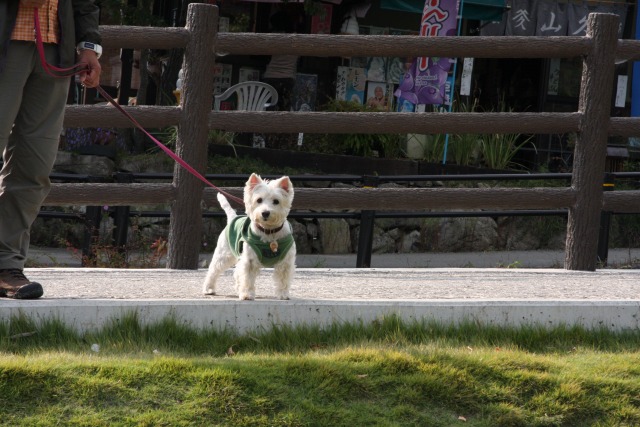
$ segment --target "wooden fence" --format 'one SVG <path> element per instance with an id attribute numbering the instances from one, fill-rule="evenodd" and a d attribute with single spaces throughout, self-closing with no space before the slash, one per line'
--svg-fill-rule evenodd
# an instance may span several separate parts
<path id="1" fill-rule="evenodd" d="M 640 212 L 640 191 L 603 192 L 607 138 L 611 136 L 640 136 L 640 118 L 610 118 L 615 60 L 640 60 L 640 41 L 618 40 L 618 16 L 609 14 L 590 14 L 587 35 L 583 37 L 443 37 L 217 33 L 218 10 L 215 6 L 193 3 L 189 5 L 186 28 L 166 28 L 101 26 L 105 47 L 136 49 L 149 48 L 165 49 L 184 48 L 184 78 L 181 105 L 176 107 L 143 106 L 125 107 L 146 129 L 178 124 L 177 153 L 199 171 L 204 172 L 207 153 L 207 134 L 209 129 L 243 132 L 326 133 L 415 133 L 430 134 L 453 133 L 525 133 L 538 134 L 577 132 L 571 187 L 562 188 L 494 188 L 320 189 L 298 188 L 294 204 L 295 210 L 322 209 L 387 210 L 569 209 L 564 269 L 595 271 L 600 211 Z M 211 111 L 213 82 L 209 77 L 214 64 L 215 52 L 248 55 L 271 55 L 285 52 L 302 56 L 429 56 L 495 58 L 583 58 L 583 70 L 578 111 L 567 113 L 415 113 L 373 112 L 351 113 L 323 112 L 271 112 Z M 196 269 L 198 263 L 203 203 L 216 207 L 215 190 L 208 188 L 182 168 L 176 165 L 172 184 L 62 183 L 53 185 L 45 205 L 136 205 L 169 203 L 172 207 L 167 267 L 174 269 Z M 69 105 L 66 112 L 65 127 L 132 127 L 127 119 L 112 106 Z M 240 196 L 242 188 L 224 188 L 231 193 Z"/>

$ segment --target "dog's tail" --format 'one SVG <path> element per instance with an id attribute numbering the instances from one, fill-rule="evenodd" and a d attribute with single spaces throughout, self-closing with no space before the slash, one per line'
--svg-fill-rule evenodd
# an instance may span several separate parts
<path id="1" fill-rule="evenodd" d="M 222 193 L 218 193 L 217 196 L 220 205 L 225 212 L 227 216 L 227 221 L 229 221 L 237 216 L 237 215 L 236 211 L 232 208 L 227 199 Z"/>

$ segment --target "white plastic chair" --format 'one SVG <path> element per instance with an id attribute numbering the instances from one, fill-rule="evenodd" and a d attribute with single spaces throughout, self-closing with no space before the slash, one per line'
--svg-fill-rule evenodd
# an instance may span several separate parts
<path id="1" fill-rule="evenodd" d="M 255 81 L 246 81 L 234 85 L 221 94 L 214 97 L 214 109 L 219 111 L 221 102 L 236 94 L 237 98 L 237 103 L 236 110 L 249 111 L 264 111 L 268 108 L 276 105 L 278 101 L 278 93 L 274 87 L 266 83 Z"/>

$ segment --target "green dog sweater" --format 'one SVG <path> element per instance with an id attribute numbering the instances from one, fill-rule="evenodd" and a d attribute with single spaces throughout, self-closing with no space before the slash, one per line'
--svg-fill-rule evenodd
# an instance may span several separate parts
<path id="1" fill-rule="evenodd" d="M 242 252 L 243 242 L 246 242 L 256 253 L 261 264 L 266 267 L 272 267 L 282 260 L 294 243 L 294 239 L 292 234 L 277 240 L 278 247 L 276 252 L 271 251 L 270 242 L 263 242 L 258 235 L 253 232 L 250 226 L 251 222 L 247 216 L 236 216 L 226 227 L 226 236 L 231 250 L 235 257 L 239 258 Z"/>

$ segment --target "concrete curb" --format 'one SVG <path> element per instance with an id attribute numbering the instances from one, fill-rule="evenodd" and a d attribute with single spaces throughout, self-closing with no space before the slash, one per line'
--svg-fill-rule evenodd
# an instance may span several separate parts
<path id="1" fill-rule="evenodd" d="M 534 326 L 550 327 L 565 326 L 581 326 L 587 329 L 603 328 L 615 331 L 636 330 L 640 325 L 640 301 L 394 301 L 257 301 L 248 302 L 187 300 L 178 301 L 156 300 L 44 300 L 40 301 L 11 301 L 1 304 L 0 321 L 10 323 L 11 319 L 23 315 L 39 322 L 56 319 L 81 333 L 91 331 L 120 320 L 126 315 L 135 314 L 143 325 L 155 324 L 168 317 L 176 319 L 179 323 L 200 329 L 211 327 L 218 330 L 229 330 L 241 333 L 266 330 L 279 326 L 316 325 L 322 327 L 335 323 L 354 322 L 368 323 L 386 316 L 395 315 L 406 321 L 434 321 L 444 324 L 457 324 L 468 320 L 479 325 L 505 327 Z"/>

